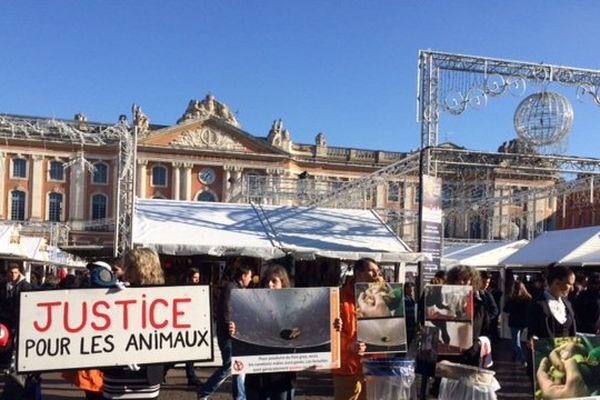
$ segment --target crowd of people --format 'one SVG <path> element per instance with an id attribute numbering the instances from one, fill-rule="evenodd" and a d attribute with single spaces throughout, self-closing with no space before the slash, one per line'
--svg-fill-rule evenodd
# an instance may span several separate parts
<path id="1" fill-rule="evenodd" d="M 516 280 L 505 296 L 497 285 L 490 285 L 491 277 L 486 273 L 464 266 L 458 266 L 446 271 L 439 271 L 430 283 L 436 285 L 466 285 L 472 287 L 472 319 L 473 343 L 459 355 L 442 357 L 459 363 L 480 366 L 480 337 L 488 337 L 493 341 L 499 338 L 499 319 L 502 311 L 508 316 L 514 361 L 539 382 L 541 389 L 549 392 L 558 390 L 573 396 L 585 395 L 581 386 L 575 387 L 572 379 L 559 388 L 548 382 L 548 372 L 553 360 L 543 360 L 538 371 L 533 370 L 532 351 L 535 339 L 575 336 L 575 332 L 600 334 L 600 274 L 577 275 L 565 266 L 552 266 L 547 269 L 545 284 L 538 280 L 530 282 Z M 6 281 L 0 287 L 0 323 L 5 325 L 13 339 L 18 335 L 19 293 L 23 291 L 61 289 L 80 287 L 112 287 L 122 290 L 128 287 L 165 284 L 164 272 L 157 253 L 147 247 L 129 250 L 120 260 L 89 262 L 86 274 L 78 276 L 66 274 L 57 279 L 52 275 L 34 285 L 27 282 L 18 264 L 9 264 Z M 358 340 L 357 305 L 355 287 L 356 283 L 371 283 L 381 280 L 380 266 L 374 259 L 364 258 L 354 262 L 353 273 L 340 288 L 340 319 L 335 321 L 334 326 L 341 336 L 341 367 L 332 371 L 335 398 L 342 400 L 362 400 L 366 398 L 366 384 L 362 365 L 367 345 Z M 158 364 L 144 365 L 132 364 L 124 367 L 64 372 L 64 378 L 84 391 L 87 399 L 157 399 L 169 365 Z M 247 289 L 253 281 L 254 272 L 249 266 L 237 263 L 220 289 L 215 311 L 216 338 L 223 362 L 203 384 L 197 376 L 193 361 L 186 359 L 185 368 L 188 385 L 196 387 L 198 400 L 209 399 L 232 373 L 232 340 L 237 330 L 232 318 L 231 301 L 232 289 Z M 294 398 L 296 386 L 296 372 L 277 372 L 232 376 L 232 396 L 237 400 L 249 399 L 290 400 Z M 408 343 L 414 343 L 424 319 L 424 298 L 417 298 L 416 284 L 408 281 L 404 286 L 405 317 Z M 292 282 L 285 267 L 274 264 L 265 266 L 257 288 L 283 289 L 292 287 Z M 438 330 L 440 343 L 450 343 L 450 337 L 444 320 L 432 321 Z M 182 283 L 191 285 L 200 284 L 200 270 L 190 267 Z M 0 354 L 5 366 L 10 364 L 13 348 L 9 345 Z M 444 308 L 443 299 L 432 292 L 431 301 L 440 310 Z M 6 394 L 11 385 L 6 385 L 2 399 L 17 398 L 15 392 Z M 439 382 L 434 382 L 430 390 L 435 396 Z M 565 364 L 557 366 L 566 373 L 572 370 Z M 20 396 L 28 395 L 23 391 Z"/>

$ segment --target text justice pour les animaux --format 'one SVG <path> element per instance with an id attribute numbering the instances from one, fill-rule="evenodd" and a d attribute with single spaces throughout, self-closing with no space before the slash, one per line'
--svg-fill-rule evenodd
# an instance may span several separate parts
<path id="1" fill-rule="evenodd" d="M 45 320 L 35 320 L 32 325 L 37 332 L 42 333 L 49 331 L 57 325 L 67 333 L 74 334 L 89 330 L 100 333 L 110 330 L 112 334 L 81 337 L 79 342 L 79 354 L 92 354 L 113 352 L 114 348 L 114 331 L 130 331 L 132 318 L 140 318 L 135 325 L 143 330 L 149 328 L 155 330 L 148 333 L 130 333 L 125 350 L 148 350 L 178 347 L 182 348 L 191 347 L 209 346 L 207 341 L 208 329 L 188 331 L 191 325 L 185 321 L 191 298 L 173 298 L 169 299 L 157 298 L 149 300 L 143 294 L 141 301 L 136 299 L 117 300 L 113 301 L 99 300 L 92 302 L 82 301 L 78 310 L 73 310 L 69 301 L 41 302 L 35 305 L 45 314 Z M 32 350 L 37 356 L 70 354 L 71 338 L 66 337 L 26 340 L 25 346 L 26 358 Z M 81 316 L 77 324 L 71 324 L 73 315 Z M 117 314 L 121 317 L 115 317 L 111 314 Z"/>

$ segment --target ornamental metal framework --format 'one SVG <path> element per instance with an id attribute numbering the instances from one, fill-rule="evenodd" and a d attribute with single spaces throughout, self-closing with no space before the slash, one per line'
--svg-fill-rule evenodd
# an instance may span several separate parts
<path id="1" fill-rule="evenodd" d="M 470 109 L 479 109 L 487 105 L 488 99 L 507 94 L 518 96 L 525 94 L 527 83 L 540 86 L 544 89 L 550 84 L 554 83 L 575 88 L 575 96 L 581 100 L 590 98 L 600 107 L 600 71 L 539 63 L 532 63 L 423 50 L 419 52 L 418 103 L 417 122 L 421 123 L 421 147 L 438 146 L 440 110 L 456 116 Z"/>

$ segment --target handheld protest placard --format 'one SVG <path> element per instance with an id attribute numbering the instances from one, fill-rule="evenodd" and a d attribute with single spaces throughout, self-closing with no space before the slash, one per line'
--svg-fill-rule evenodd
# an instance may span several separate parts
<path id="1" fill-rule="evenodd" d="M 170 286 L 129 288 L 121 291 L 113 289 L 83 289 L 21 292 L 19 328 L 17 355 L 17 372 L 44 371 L 87 368 L 196 360 L 213 360 L 213 350 L 211 323 L 210 290 L 208 286 Z"/>
<path id="2" fill-rule="evenodd" d="M 547 399 L 596 398 L 600 393 L 600 336 L 583 335 L 572 337 L 545 338 L 536 340 L 534 344 L 534 395 L 536 400 Z"/>
<path id="3" fill-rule="evenodd" d="M 437 327 L 440 334 L 438 352 L 440 354 L 460 354 L 465 350 L 471 347 L 473 343 L 473 291 L 472 286 L 466 285 L 426 285 L 424 290 L 425 308 L 424 312 L 425 316 L 425 326 Z"/>
<path id="4" fill-rule="evenodd" d="M 287 288 L 285 289 L 254 289 L 250 290 L 234 289 L 231 295 L 232 320 L 236 328 L 232 344 L 232 370 L 234 374 L 286 371 L 297 371 L 307 369 L 327 369 L 339 367 L 340 358 L 339 333 L 333 329 L 333 321 L 339 317 L 339 288 Z"/>
<path id="5" fill-rule="evenodd" d="M 357 320 L 358 340 L 366 344 L 366 354 L 373 353 L 395 353 L 407 351 L 407 345 L 406 322 L 403 283 L 389 283 L 382 280 L 369 283 L 357 283 L 355 287 L 357 314 Z"/>

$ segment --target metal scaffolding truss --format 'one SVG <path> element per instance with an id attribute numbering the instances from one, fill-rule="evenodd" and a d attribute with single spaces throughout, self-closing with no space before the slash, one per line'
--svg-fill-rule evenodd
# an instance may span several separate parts
<path id="1" fill-rule="evenodd" d="M 414 153 L 385 167 L 358 179 L 346 182 L 340 185 L 336 188 L 328 193 L 320 194 L 307 204 L 308 206 L 335 207 L 340 205 L 345 207 L 349 206 L 348 195 L 352 193 L 360 193 L 361 195 L 378 184 L 387 183 L 390 179 L 395 180 L 402 176 L 418 174 L 419 168 L 420 157 L 419 153 Z"/>
<path id="2" fill-rule="evenodd" d="M 131 218 L 133 210 L 133 200 L 135 183 L 136 135 L 136 130 L 130 128 L 125 119 L 121 119 L 116 125 L 109 125 L 85 122 L 85 119 L 74 121 L 13 116 L 0 116 L 0 138 L 6 142 L 10 140 L 20 140 L 50 143 L 69 143 L 79 145 L 79 150 L 70 161 L 63 165 L 67 168 L 81 168 L 82 171 L 86 170 L 93 171 L 94 167 L 85 157 L 86 146 L 116 146 L 118 150 L 118 157 L 117 202 L 115 224 L 115 255 L 121 255 L 130 244 L 131 226 Z M 63 240 L 60 232 L 68 231 L 70 227 L 50 228 L 50 244 Z"/>
<path id="3" fill-rule="evenodd" d="M 432 159 L 438 164 L 438 168 L 443 168 L 439 173 L 456 165 L 464 173 L 480 171 L 487 169 L 496 169 L 497 173 L 508 174 L 512 173 L 536 176 L 547 179 L 557 174 L 600 174 L 600 159 L 595 158 L 554 155 L 542 155 L 531 153 L 488 152 L 444 147 L 433 147 L 430 152 Z"/>

